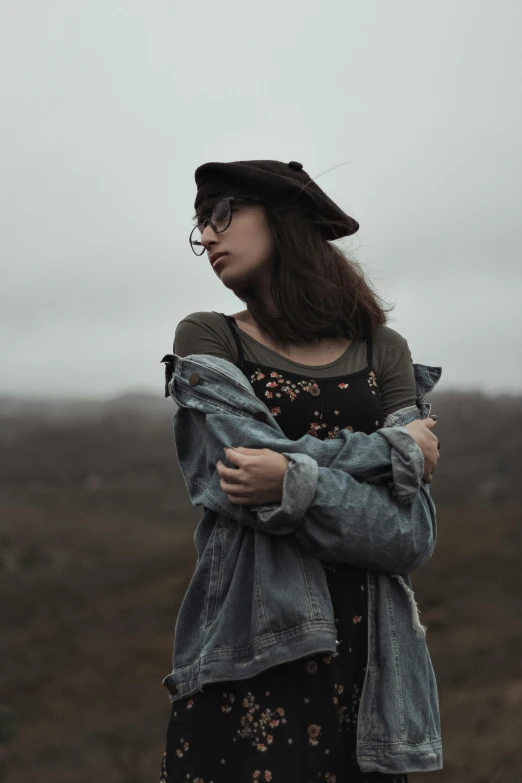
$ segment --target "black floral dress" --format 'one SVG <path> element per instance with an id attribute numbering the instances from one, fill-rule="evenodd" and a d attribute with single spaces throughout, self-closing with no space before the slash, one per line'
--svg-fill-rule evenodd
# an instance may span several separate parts
<path id="1" fill-rule="evenodd" d="M 273 667 L 254 677 L 238 681 L 204 684 L 203 690 L 173 703 L 167 733 L 166 750 L 161 763 L 161 783 L 377 783 L 408 783 L 407 774 L 362 773 L 357 764 L 356 753 L 357 716 L 367 663 L 367 597 L 366 572 L 347 563 L 323 563 L 333 604 L 338 643 L 336 653 L 321 653 Z M 244 360 L 241 342 L 230 316 L 225 316 L 238 346 L 239 366 L 251 383 L 256 395 L 268 406 L 288 438 L 297 439 L 306 433 L 322 439 L 335 438 L 341 428 L 370 433 L 382 426 L 383 415 L 377 380 L 371 366 L 371 341 L 368 342 L 368 365 L 364 370 L 340 377 L 314 379 L 313 374 L 304 376 Z"/>

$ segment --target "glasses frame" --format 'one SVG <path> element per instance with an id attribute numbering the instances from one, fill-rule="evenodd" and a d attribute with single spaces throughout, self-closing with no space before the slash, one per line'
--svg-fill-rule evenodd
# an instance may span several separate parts
<path id="1" fill-rule="evenodd" d="M 217 201 L 212 211 L 211 217 L 203 222 L 203 228 L 200 230 L 200 223 L 197 223 L 193 228 L 189 236 L 189 243 L 195 255 L 199 257 L 203 255 L 205 251 L 205 247 L 201 242 L 192 239 L 194 232 L 199 230 L 201 235 L 209 224 L 216 234 L 222 233 L 228 229 L 232 221 L 232 202 L 249 203 L 261 203 L 261 199 L 254 197 L 225 197 Z M 230 214 L 228 222 L 225 228 L 218 230 L 212 221 L 212 216 L 217 207 L 222 202 L 228 202 L 229 206 Z M 195 246 L 203 247 L 201 253 L 196 253 Z"/>

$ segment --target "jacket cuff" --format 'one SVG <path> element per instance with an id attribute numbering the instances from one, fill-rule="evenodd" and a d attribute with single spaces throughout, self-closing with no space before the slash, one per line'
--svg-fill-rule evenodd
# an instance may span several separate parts
<path id="1" fill-rule="evenodd" d="M 254 506 L 250 507 L 251 512 L 256 514 L 259 526 L 263 531 L 271 534 L 282 535 L 293 533 L 302 521 L 313 499 L 317 485 L 319 472 L 316 460 L 304 453 L 293 453 L 281 452 L 290 460 L 284 478 L 281 503 L 278 507 L 274 505 Z"/>
<path id="2" fill-rule="evenodd" d="M 424 475 L 424 457 L 422 451 L 409 431 L 403 426 L 394 426 L 378 430 L 379 434 L 387 440 L 391 447 L 391 460 L 393 479 L 389 486 L 392 495 L 400 502 L 407 503 L 411 502 L 419 490 Z"/>

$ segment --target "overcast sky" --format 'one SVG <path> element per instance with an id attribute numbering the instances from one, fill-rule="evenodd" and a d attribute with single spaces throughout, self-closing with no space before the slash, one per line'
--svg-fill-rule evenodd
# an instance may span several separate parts
<path id="1" fill-rule="evenodd" d="M 195 191 L 194 169 L 203 162 L 269 158 L 300 161 L 313 178 L 331 167 L 339 166 L 317 180 L 323 189 L 362 225 L 347 249 L 362 263 L 384 299 L 397 305 L 388 324 L 408 339 L 414 361 L 443 366 L 440 388 L 479 388 L 489 391 L 522 391 L 521 329 L 522 11 L 521 0 L 358 0 L 265 0 L 261 3 L 157 0 L 2 0 L 0 27 L 1 142 L 0 159 L 2 365 L 0 393 L 107 396 L 133 390 L 163 390 L 162 354 L 170 352 L 176 323 L 196 310 L 238 311 L 245 306 L 222 285 L 205 258 L 194 257 L 188 244 Z"/>

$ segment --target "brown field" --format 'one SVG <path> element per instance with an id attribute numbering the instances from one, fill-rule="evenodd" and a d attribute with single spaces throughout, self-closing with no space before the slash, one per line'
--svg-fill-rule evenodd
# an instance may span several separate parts
<path id="1" fill-rule="evenodd" d="M 2 407 L 1 468 L 5 480 L 0 497 L 0 569 L 2 625 L 0 686 L 0 781 L 7 783 L 153 783 L 158 780 L 170 703 L 160 681 L 170 670 L 175 618 L 196 561 L 193 534 L 201 510 L 192 508 L 176 463 L 170 425 L 170 401 L 128 398 L 107 404 L 84 407 L 29 408 L 11 401 Z M 433 399 L 442 447 L 440 464 L 432 489 L 438 508 L 439 536 L 434 558 L 412 578 L 439 686 L 444 750 L 444 770 L 428 775 L 410 775 L 411 783 L 522 783 L 522 717 L 521 526 L 522 400 L 515 398 L 489 398 L 479 394 L 447 394 Z"/>

